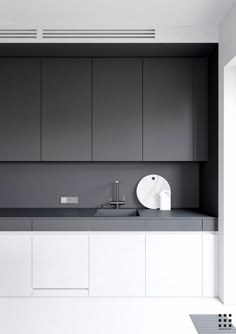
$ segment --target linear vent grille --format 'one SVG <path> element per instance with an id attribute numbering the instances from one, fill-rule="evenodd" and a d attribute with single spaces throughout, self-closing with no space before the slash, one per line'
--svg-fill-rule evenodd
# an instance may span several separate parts
<path id="1" fill-rule="evenodd" d="M 118 38 L 123 39 L 125 38 L 130 39 L 151 39 L 155 38 L 155 29 L 43 29 L 42 34 L 43 39 L 53 39 L 57 38 L 68 39 L 110 39 Z"/>
<path id="2" fill-rule="evenodd" d="M 37 37 L 37 29 L 0 29 L 0 39 L 36 39 Z"/>

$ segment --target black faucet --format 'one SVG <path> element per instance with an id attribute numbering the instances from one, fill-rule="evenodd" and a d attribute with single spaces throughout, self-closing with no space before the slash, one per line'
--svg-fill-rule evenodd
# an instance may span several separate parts
<path id="1" fill-rule="evenodd" d="M 125 196 L 123 196 L 123 200 L 119 200 L 119 182 L 117 179 L 115 183 L 116 189 L 116 199 L 114 200 L 111 199 L 109 203 L 111 204 L 109 205 L 115 205 L 116 209 L 119 209 L 120 204 L 121 205 L 125 205 Z"/>

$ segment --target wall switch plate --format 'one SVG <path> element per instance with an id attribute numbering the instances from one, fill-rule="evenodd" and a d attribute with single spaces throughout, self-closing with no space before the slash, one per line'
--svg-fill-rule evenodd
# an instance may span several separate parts
<path id="1" fill-rule="evenodd" d="M 78 204 L 79 202 L 78 196 L 74 196 L 76 197 L 61 197 L 60 199 L 60 203 L 63 204 Z"/>

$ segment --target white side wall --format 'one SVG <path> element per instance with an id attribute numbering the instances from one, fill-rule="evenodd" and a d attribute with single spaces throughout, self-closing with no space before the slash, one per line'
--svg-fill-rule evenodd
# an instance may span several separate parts
<path id="1" fill-rule="evenodd" d="M 236 28 L 236 4 L 221 23 L 220 28 L 219 61 L 219 203 L 220 207 L 219 214 L 219 225 L 220 281 L 220 297 L 223 302 L 227 304 L 236 304 L 236 272 L 235 265 L 236 243 L 236 237 L 235 206 L 235 196 L 234 189 L 236 188 L 235 165 L 236 137 L 235 133 L 236 125 L 236 104 L 233 96 L 236 92 L 235 72 L 231 69 L 225 67 L 236 55 L 236 40 L 235 36 Z M 225 107 L 224 104 L 224 93 L 225 95 Z M 224 81 L 224 73 L 225 75 L 225 84 Z"/>
<path id="2" fill-rule="evenodd" d="M 236 130 L 235 132 L 236 124 L 236 67 L 231 65 L 226 65 L 224 72 L 224 209 L 224 215 L 223 219 L 224 231 L 222 235 L 224 239 L 224 303 L 236 303 L 236 276 L 235 263 L 236 245 L 235 241 L 236 231 L 236 221 L 234 213 L 235 205 L 235 197 L 234 190 L 236 186 L 236 180 L 234 176 L 236 171 L 236 152 L 235 148 L 236 144 Z"/>

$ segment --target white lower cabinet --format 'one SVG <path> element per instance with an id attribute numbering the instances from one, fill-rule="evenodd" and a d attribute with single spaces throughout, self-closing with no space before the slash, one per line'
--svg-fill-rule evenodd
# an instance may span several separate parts
<path id="1" fill-rule="evenodd" d="M 119 297 L 128 297 L 145 296 L 145 233 L 121 232 L 103 232 L 99 233 L 91 233 L 89 243 L 90 247 L 89 254 L 90 290 L 90 296 Z"/>
<path id="2" fill-rule="evenodd" d="M 218 296 L 218 232 L 85 232 L 0 232 L 0 297 L 56 296 L 123 297 L 213 297 Z"/>
<path id="3" fill-rule="evenodd" d="M 206 297 L 217 297 L 218 295 L 218 233 L 216 232 L 203 232 L 203 296 Z"/>
<path id="4" fill-rule="evenodd" d="M 152 232 L 147 234 L 146 239 L 146 290 L 147 296 L 166 297 L 202 297 L 202 232 Z"/>
<path id="5" fill-rule="evenodd" d="M 26 297 L 31 296 L 31 234 L 27 232 L 0 232 L 0 297 Z"/>
<path id="6" fill-rule="evenodd" d="M 33 235 L 33 290 L 35 296 L 66 296 L 64 295 L 73 296 L 80 296 L 88 295 L 88 234 L 81 232 L 35 232 Z"/>

